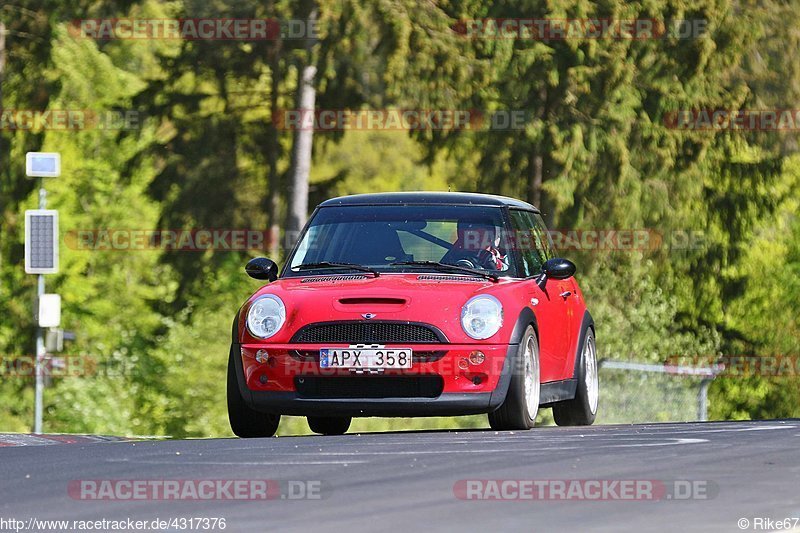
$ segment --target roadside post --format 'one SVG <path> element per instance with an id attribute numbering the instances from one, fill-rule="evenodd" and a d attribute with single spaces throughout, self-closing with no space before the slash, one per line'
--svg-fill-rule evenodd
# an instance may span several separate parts
<path id="1" fill-rule="evenodd" d="M 39 209 L 25 211 L 25 273 L 38 275 L 35 311 L 36 327 L 35 396 L 34 433 L 42 433 L 44 373 L 44 360 L 46 355 L 44 333 L 46 328 L 56 327 L 60 326 L 61 302 L 60 296 L 55 294 L 45 294 L 45 279 L 43 275 L 56 273 L 58 269 L 58 211 L 46 209 L 46 190 L 44 186 L 44 178 L 54 178 L 60 176 L 60 153 L 27 152 L 26 157 L 26 176 L 39 179 Z"/>

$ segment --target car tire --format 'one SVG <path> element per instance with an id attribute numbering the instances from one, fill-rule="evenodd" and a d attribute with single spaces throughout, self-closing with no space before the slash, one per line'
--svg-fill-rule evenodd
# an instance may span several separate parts
<path id="1" fill-rule="evenodd" d="M 497 410 L 488 415 L 489 422 L 492 429 L 499 430 L 526 430 L 534 427 L 540 400 L 540 382 L 538 341 L 534 327 L 528 326 L 522 338 L 514 358 L 511 379 L 505 400 Z"/>
<path id="2" fill-rule="evenodd" d="M 591 328 L 587 328 L 581 353 L 581 359 L 576 377 L 578 382 L 574 399 L 555 403 L 553 407 L 553 413 L 556 424 L 560 426 L 573 426 L 590 425 L 595 421 L 599 400 L 599 389 L 596 347 L 594 333 Z"/>
<path id="3" fill-rule="evenodd" d="M 242 397 L 238 384 L 234 359 L 236 355 L 233 344 L 229 356 L 227 375 L 227 403 L 230 426 L 234 434 L 241 438 L 253 438 L 272 437 L 277 430 L 282 416 L 253 410 L 247 405 Z"/>
<path id="4" fill-rule="evenodd" d="M 324 435 L 341 435 L 347 432 L 351 423 L 351 417 L 331 417 L 309 416 L 307 418 L 308 425 L 312 432 Z"/>

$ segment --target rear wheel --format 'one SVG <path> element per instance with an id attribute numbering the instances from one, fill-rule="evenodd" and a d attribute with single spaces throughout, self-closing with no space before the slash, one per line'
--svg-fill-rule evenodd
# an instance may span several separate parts
<path id="1" fill-rule="evenodd" d="M 271 437 L 277 432 L 281 416 L 261 412 L 251 409 L 245 402 L 239 389 L 234 359 L 236 355 L 233 344 L 229 356 L 227 375 L 227 401 L 229 420 L 233 433 L 239 437 L 246 438 Z"/>
<path id="2" fill-rule="evenodd" d="M 599 400 L 599 386 L 596 347 L 593 329 L 587 329 L 581 354 L 581 363 L 576 377 L 578 381 L 575 398 L 553 404 L 553 413 L 556 424 L 562 426 L 590 425 L 595 421 Z"/>
<path id="3" fill-rule="evenodd" d="M 530 325 L 526 330 L 514 359 L 511 380 L 505 400 L 498 409 L 488 415 L 490 426 L 496 430 L 520 430 L 533 428 L 538 410 L 540 398 L 540 380 L 538 342 L 536 333 Z"/>
<path id="4" fill-rule="evenodd" d="M 341 435 L 347 432 L 351 423 L 351 417 L 328 417 L 308 416 L 307 421 L 310 429 L 315 433 L 326 435 Z"/>

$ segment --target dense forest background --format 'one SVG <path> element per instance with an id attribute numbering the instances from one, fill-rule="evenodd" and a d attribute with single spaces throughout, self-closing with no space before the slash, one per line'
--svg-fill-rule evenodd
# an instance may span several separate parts
<path id="1" fill-rule="evenodd" d="M 0 353 L 5 364 L 34 351 L 32 308 L 36 279 L 23 271 L 24 211 L 37 205 L 36 181 L 24 177 L 26 151 L 59 151 L 62 155 L 62 177 L 48 181 L 49 208 L 59 209 L 62 238 L 60 273 L 47 276 L 48 291 L 63 296 L 63 327 L 76 334 L 63 353 L 91 357 L 97 364 L 87 376 L 55 378 L 45 392 L 45 431 L 151 435 L 206 436 L 230 434 L 225 411 L 224 380 L 231 316 L 258 283 L 246 277 L 241 267 L 253 254 L 282 259 L 285 238 L 274 239 L 268 251 L 79 250 L 62 240 L 71 231 L 108 228 L 145 229 L 256 228 L 280 234 L 290 223 L 296 132 L 275 125 L 281 111 L 298 107 L 298 80 L 309 65 L 315 67 L 316 106 L 320 109 L 416 109 L 525 110 L 524 127 L 401 131 L 376 129 L 314 132 L 309 206 L 333 195 L 392 190 L 454 190 L 498 193 L 526 199 L 542 207 L 551 229 L 646 229 L 660 235 L 700 235 L 692 247 L 668 239 L 645 250 L 570 251 L 597 324 L 600 357 L 658 363 L 676 357 L 799 355 L 800 223 L 797 216 L 800 169 L 796 128 L 781 132 L 674 128 L 668 118 L 684 109 L 800 109 L 800 3 L 780 0 L 512 1 L 319 0 L 112 1 L 100 0 L 5 0 L 0 6 L 0 108 L 7 110 L 91 110 L 97 113 L 134 111 L 139 119 L 132 128 L 67 130 L 0 128 Z M 124 18 L 212 18 L 318 19 L 319 39 L 241 41 L 88 39 L 70 30 L 73 19 Z M 707 21 L 707 32 L 694 38 L 626 39 L 475 39 L 457 31 L 460 20 L 514 17 L 545 19 L 602 18 Z M 800 416 L 800 394 L 795 376 L 717 379 L 710 388 L 712 419 Z M 0 378 L 0 431 L 29 431 L 33 417 L 33 380 L 5 372 Z M 483 417 L 413 422 L 413 428 L 485 424 Z M 412 421 L 360 421 L 355 429 L 412 427 Z M 282 433 L 302 432 L 303 424 L 283 424 Z"/>

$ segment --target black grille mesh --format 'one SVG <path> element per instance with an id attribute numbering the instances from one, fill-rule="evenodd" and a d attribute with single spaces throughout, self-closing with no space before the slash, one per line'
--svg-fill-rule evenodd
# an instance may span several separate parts
<path id="1" fill-rule="evenodd" d="M 304 327 L 293 336 L 291 343 L 345 343 L 349 344 L 394 343 L 439 343 L 443 341 L 432 328 L 421 324 L 414 324 L 387 322 L 334 322 L 336 323 L 312 324 Z"/>
<path id="2" fill-rule="evenodd" d="M 347 398 L 351 399 L 366 398 L 412 398 L 416 397 L 433 398 L 437 397 L 443 392 L 443 379 L 439 376 L 401 377 L 355 377 L 295 377 L 295 385 L 299 396 L 303 398 L 323 399 L 328 398 Z"/>

